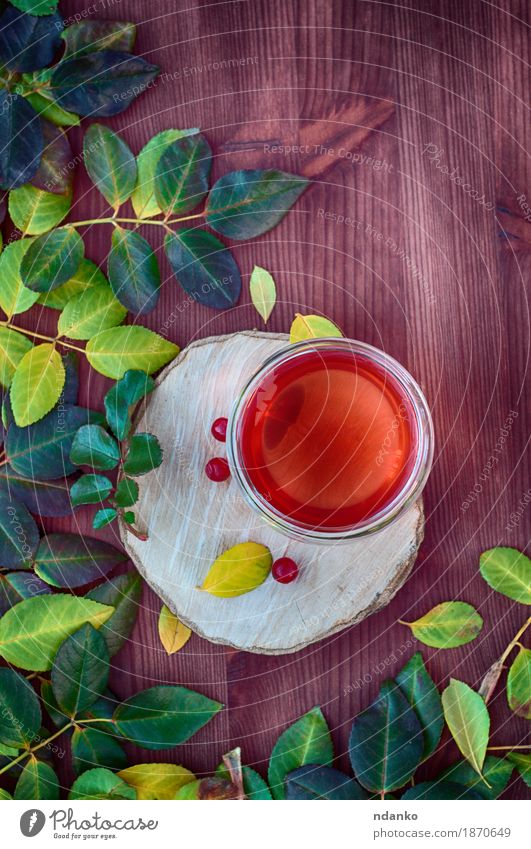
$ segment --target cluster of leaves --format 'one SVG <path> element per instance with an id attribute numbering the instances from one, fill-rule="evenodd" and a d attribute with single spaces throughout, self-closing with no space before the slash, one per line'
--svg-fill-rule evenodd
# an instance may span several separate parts
<path id="1" fill-rule="evenodd" d="M 77 466 L 88 466 L 95 471 L 83 474 L 72 486 L 70 493 L 73 506 L 99 504 L 109 498 L 109 505 L 98 510 L 93 519 L 93 528 L 100 529 L 119 517 L 129 525 L 135 523 L 135 515 L 130 509 L 139 499 L 139 487 L 134 478 L 157 468 L 162 463 L 162 450 L 156 437 L 151 433 L 140 432 L 130 435 L 132 424 L 132 411 L 154 387 L 154 380 L 142 371 L 129 370 L 104 396 L 106 423 L 111 433 L 99 424 L 88 424 L 81 426 L 75 434 L 70 452 L 70 460 Z M 115 471 L 118 467 L 118 480 L 115 487 L 109 477 L 101 472 Z"/>
<path id="2" fill-rule="evenodd" d="M 51 192 L 68 204 L 72 194 L 71 175 L 68 163 L 72 156 L 63 128 L 78 124 L 81 116 L 109 116 L 124 111 L 158 74 L 158 68 L 132 53 L 137 28 L 132 23 L 85 20 L 65 28 L 55 2 L 16 0 L 3 11 L 0 19 L 0 109 L 2 116 L 0 135 L 0 186 L 4 189 L 16 189 L 30 183 L 24 197 L 35 197 L 37 193 L 52 186 Z M 59 180 L 54 180 L 54 173 L 59 172 Z"/>
<path id="3" fill-rule="evenodd" d="M 448 649 L 467 644 L 478 636 L 483 626 L 482 616 L 469 604 L 461 601 L 449 601 L 439 604 L 415 622 L 407 623 L 415 637 L 426 645 L 441 649 Z M 506 691 L 508 704 L 513 712 L 527 719 L 531 719 L 531 650 L 520 644 L 520 639 L 531 623 L 531 617 L 525 621 L 503 653 L 492 665 L 485 676 L 479 689 L 480 696 L 488 703 L 497 686 L 503 671 L 505 662 L 516 648 L 517 653 L 508 670 Z M 515 548 L 497 547 L 483 552 L 480 558 L 480 573 L 489 586 L 507 597 L 524 605 L 531 605 L 531 560 Z"/>
<path id="4" fill-rule="evenodd" d="M 140 597 L 140 578 L 132 572 L 94 588 L 84 597 L 61 593 L 26 598 L 7 611 L 0 620 L 0 654 L 14 668 L 0 668 L 0 770 L 14 786 L 14 799 L 60 799 L 59 781 L 53 766 L 52 752 L 65 752 L 57 741 L 64 735 L 68 735 L 73 769 L 77 777 L 69 793 L 70 799 L 131 799 L 142 798 L 143 772 L 156 772 L 157 768 L 147 764 L 129 768 L 122 742 L 130 741 L 150 750 L 166 749 L 184 743 L 221 709 L 222 705 L 198 693 L 179 686 L 158 686 L 146 689 L 121 702 L 108 689 L 110 658 L 119 650 L 134 624 Z M 163 765 L 176 790 L 184 781 L 196 777 L 183 768 Z M 1 790 L 1 799 L 11 798 L 7 790 Z M 20 669 L 34 673 L 25 678 Z"/>
<path id="5" fill-rule="evenodd" d="M 138 498 L 138 486 L 134 478 L 160 465 L 162 454 L 156 438 L 150 434 L 136 434 L 130 438 L 132 409 L 153 388 L 153 381 L 142 371 L 128 371 L 105 395 L 105 415 L 76 404 L 78 389 L 77 355 L 69 353 L 60 360 L 67 376 L 60 400 L 50 412 L 35 424 L 21 427 L 14 421 L 10 397 L 4 397 L 2 434 L 5 454 L 0 460 L 0 583 L 3 588 L 3 608 L 7 602 L 14 603 L 30 591 L 43 592 L 41 578 L 48 580 L 39 570 L 39 559 L 43 546 L 36 518 L 69 516 L 78 505 L 101 503 L 106 497 L 111 499 L 110 505 L 99 510 L 94 517 L 93 526 L 99 528 L 118 517 L 131 524 L 135 518 L 130 508 Z M 59 549 L 52 552 L 57 567 L 51 585 L 75 588 L 106 574 L 113 564 L 106 560 L 100 561 L 95 550 L 100 543 L 68 534 L 69 543 L 64 551 L 59 543 L 63 535 L 52 535 Z M 88 465 L 97 470 L 117 468 L 119 480 L 115 488 L 107 476 L 96 473 L 80 474 L 79 467 Z M 17 570 L 29 572 L 33 567 L 38 575 L 27 580 Z M 69 571 L 66 567 L 69 560 L 77 568 Z M 104 428 L 106 423 L 116 438 Z"/>
<path id="6" fill-rule="evenodd" d="M 238 749 L 227 754 L 211 778 L 198 778 L 184 766 L 162 763 L 129 765 L 122 744 L 128 739 L 147 749 L 162 750 L 186 741 L 218 712 L 221 704 L 177 685 L 149 688 L 120 703 L 108 688 L 109 661 L 131 632 L 139 600 L 140 578 L 128 573 L 90 590 L 84 597 L 49 592 L 21 600 L 0 618 L 0 655 L 13 666 L 31 673 L 28 677 L 12 668 L 0 669 L 0 772 L 13 784 L 15 799 L 57 799 L 60 791 L 51 756 L 61 735 L 68 735 L 75 780 L 69 792 L 69 799 L 243 799 L 278 800 L 395 798 L 398 791 L 401 799 L 495 799 L 503 793 L 515 769 L 531 787 L 531 756 L 515 746 L 498 747 L 506 750 L 504 758 L 488 754 L 490 719 L 484 697 L 462 681 L 452 679 L 441 695 L 419 652 L 408 661 L 393 680 L 384 681 L 377 698 L 354 719 L 348 742 L 353 776 L 333 768 L 334 752 L 330 731 L 320 707 L 313 708 L 281 734 L 271 753 L 267 781 L 250 767 L 242 766 Z M 481 571 L 492 586 L 523 603 L 530 603 L 531 561 L 513 550 L 493 549 L 481 556 Z M 446 724 L 463 757 L 430 781 L 414 782 L 416 770 L 436 752 Z M 69 571 L 84 570 L 83 561 L 60 569 L 50 553 L 50 537 L 37 558 L 40 577 L 56 586 Z M 158 628 L 168 653 L 175 651 L 190 637 L 166 607 L 162 610 Z M 8 790 L 0 790 L 0 799 L 12 798 Z M 458 641 L 464 637 L 460 626 L 454 632 Z M 43 729 L 43 712 L 49 716 Z"/>
<path id="7" fill-rule="evenodd" d="M 126 370 L 139 369 L 149 374 L 166 364 L 179 351 L 175 345 L 144 327 L 121 325 L 129 309 L 140 315 L 155 308 L 162 282 L 155 252 L 136 228 L 141 223 L 164 227 L 166 253 L 179 282 L 193 300 L 221 309 L 236 303 L 241 289 L 241 276 L 232 253 L 210 232 L 202 228 L 173 230 L 170 226 L 185 218 L 171 219 L 172 214 L 187 212 L 208 197 L 203 212 L 197 214 L 214 230 L 238 240 L 261 234 L 277 224 L 306 187 L 306 181 L 279 171 L 235 171 L 220 178 L 208 194 L 211 153 L 207 141 L 196 131 L 167 130 L 152 138 L 136 159 L 124 141 L 105 126 L 92 125 L 84 137 L 84 160 L 89 173 L 114 210 L 114 216 L 57 227 L 56 210 L 32 200 L 25 203 L 11 192 L 9 208 L 12 219 L 25 235 L 6 247 L 0 258 L 0 273 L 5 281 L 0 292 L 0 306 L 8 318 L 0 324 L 0 382 L 9 391 L 15 423 L 20 427 L 31 425 L 47 414 L 60 397 L 65 385 L 65 370 L 56 345 L 83 351 L 69 340 L 86 341 L 85 354 L 90 364 L 105 376 L 120 380 Z M 83 224 L 109 223 L 114 227 L 108 262 L 108 278 L 84 256 L 84 244 L 77 228 Z M 35 346 L 26 336 L 33 334 L 13 324 L 13 317 L 28 310 L 35 302 L 60 311 L 56 337 L 46 337 Z M 138 218 L 121 218 L 118 214 L 121 205 L 130 198 Z M 129 221 L 134 229 L 120 226 Z"/>

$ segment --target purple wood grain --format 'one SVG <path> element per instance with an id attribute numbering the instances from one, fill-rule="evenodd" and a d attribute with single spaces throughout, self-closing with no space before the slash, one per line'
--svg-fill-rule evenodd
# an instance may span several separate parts
<path id="1" fill-rule="evenodd" d="M 384 678 L 394 675 L 415 650 L 421 649 L 434 680 L 443 687 L 453 675 L 475 686 L 524 620 L 525 608 L 488 589 L 477 572 L 480 551 L 498 544 L 525 548 L 529 537 L 529 504 L 519 511 L 530 485 L 525 452 L 529 423 L 525 385 L 529 353 L 529 233 L 521 198 L 529 182 L 525 126 L 527 36 L 524 0 L 504 3 L 503 10 L 480 0 L 398 4 L 373 0 L 252 0 L 245 2 L 162 0 L 156 4 L 125 0 L 114 6 L 102 3 L 96 15 L 139 22 L 137 50 L 163 69 L 158 81 L 129 111 L 107 123 L 123 133 L 135 153 L 154 133 L 169 127 L 201 127 L 214 147 L 214 176 L 242 167 L 276 167 L 310 174 L 315 183 L 277 229 L 251 243 L 233 245 L 244 281 L 244 293 L 237 307 L 221 314 L 196 305 L 189 308 L 160 251 L 164 285 L 159 307 L 142 322 L 183 346 L 196 338 L 263 326 L 250 303 L 246 284 L 255 263 L 270 269 L 277 281 L 279 300 L 267 328 L 287 332 L 294 312 L 322 312 L 341 325 L 347 335 L 379 346 L 402 361 L 420 381 L 433 408 L 437 439 L 436 461 L 426 492 L 426 538 L 413 574 L 390 606 L 366 621 L 291 657 L 262 657 L 216 647 L 194 636 L 182 651 L 168 659 L 157 638 L 158 599 L 145 587 L 141 616 L 131 640 L 115 659 L 111 685 L 122 698 L 156 682 L 187 684 L 223 701 L 227 708 L 186 746 L 162 754 L 131 750 L 137 759 L 181 762 L 200 773 L 212 771 L 229 748 L 241 744 L 244 761 L 265 773 L 268 756 L 279 732 L 306 710 L 320 703 L 332 729 L 340 766 L 345 767 L 350 720 L 374 698 Z M 474 603 L 486 620 L 479 639 L 462 648 L 441 652 L 414 644 L 407 628 L 396 621 L 418 617 L 440 601 L 458 598 Z M 498 745 L 529 742 L 527 722 L 510 714 L 502 687 L 491 700 L 493 742 Z M 103 215 L 106 206 L 79 166 L 74 219 Z M 104 265 L 111 232 L 96 226 L 86 234 L 87 255 Z M 107 381 L 85 368 L 81 400 L 101 401 Z M 459 755 L 454 743 L 446 737 L 440 751 L 423 772 L 430 778 Z M 53 525 L 90 533 L 90 511 Z M 524 799 L 529 790 L 515 778 L 505 796 Z M 85 0 L 66 0 L 61 9 L 68 16 L 85 9 Z M 45 309 L 39 315 L 39 329 L 54 326 Z M 81 151 L 81 131 L 70 133 L 76 152 Z M 148 233 L 160 250 L 159 233 Z"/>

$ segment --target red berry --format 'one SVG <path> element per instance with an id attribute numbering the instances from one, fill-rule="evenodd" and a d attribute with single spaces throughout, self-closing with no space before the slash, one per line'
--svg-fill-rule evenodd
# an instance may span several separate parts
<path id="1" fill-rule="evenodd" d="M 217 440 L 221 442 L 225 442 L 227 429 L 228 419 L 224 417 L 216 418 L 211 427 L 211 432 L 213 437 Z"/>
<path id="2" fill-rule="evenodd" d="M 205 473 L 210 480 L 216 482 L 221 482 L 227 480 L 230 475 L 230 470 L 228 462 L 225 458 L 216 457 L 208 461 L 205 467 Z"/>
<path id="3" fill-rule="evenodd" d="M 278 559 L 273 563 L 272 570 L 272 575 L 275 580 L 283 584 L 288 584 L 295 580 L 298 576 L 299 572 L 299 568 L 296 562 L 292 559 L 288 557 L 283 557 Z"/>

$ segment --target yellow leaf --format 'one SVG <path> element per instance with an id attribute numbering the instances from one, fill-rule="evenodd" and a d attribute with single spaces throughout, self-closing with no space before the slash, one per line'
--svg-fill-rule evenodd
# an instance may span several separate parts
<path id="1" fill-rule="evenodd" d="M 252 272 L 249 283 L 251 299 L 253 304 L 260 315 L 266 324 L 274 307 L 276 300 L 276 289 L 275 282 L 271 274 L 266 270 L 256 265 Z"/>
<path id="2" fill-rule="evenodd" d="M 0 383 L 3 387 L 8 388 L 17 367 L 24 356 L 33 346 L 32 342 L 25 336 L 5 327 L 0 326 Z"/>
<path id="3" fill-rule="evenodd" d="M 343 335 L 340 329 L 331 321 L 321 316 L 315 315 L 310 315 L 304 316 L 297 313 L 290 329 L 290 342 L 293 343 L 312 338 L 335 337 L 342 337 Z"/>
<path id="4" fill-rule="evenodd" d="M 129 325 L 107 329 L 97 334 L 90 339 L 86 347 L 86 357 L 95 370 L 108 377 L 118 380 L 130 369 L 140 370 L 150 374 L 164 366 L 178 354 L 179 350 L 177 346 L 145 327 L 138 325 Z"/>
<path id="5" fill-rule="evenodd" d="M 159 616 L 158 629 L 161 641 L 168 655 L 174 654 L 182 648 L 188 641 L 192 633 L 191 629 L 186 626 L 170 611 L 166 605 L 163 605 Z"/>
<path id="6" fill-rule="evenodd" d="M 23 256 L 34 239 L 29 238 L 15 240 L 6 246 L 0 257 L 0 306 L 8 317 L 25 312 L 39 299 L 39 293 L 32 291 L 24 286 L 20 273 L 20 268 Z"/>
<path id="7" fill-rule="evenodd" d="M 212 565 L 205 579 L 201 589 L 217 597 L 228 598 L 239 596 L 253 590 L 263 583 L 269 574 L 272 564 L 272 554 L 266 546 L 250 541 L 234 546 L 219 556 Z"/>
<path id="8" fill-rule="evenodd" d="M 61 357 L 53 344 L 47 343 L 33 348 L 26 353 L 21 360 L 14 374 L 11 386 L 10 395 L 13 413 L 16 424 L 20 427 L 29 425 L 39 420 L 54 407 L 59 398 L 65 382 L 65 369 Z"/>
<path id="9" fill-rule="evenodd" d="M 137 790 L 137 799 L 142 800 L 167 800 L 172 799 L 177 791 L 182 787 L 196 780 L 196 776 L 192 772 L 180 765 L 161 763 L 147 763 L 135 765 L 116 773 L 122 780 Z"/>

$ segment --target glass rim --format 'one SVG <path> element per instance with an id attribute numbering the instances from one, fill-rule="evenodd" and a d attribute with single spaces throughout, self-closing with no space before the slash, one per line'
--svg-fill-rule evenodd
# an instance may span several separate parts
<path id="1" fill-rule="evenodd" d="M 425 485 L 432 466 L 434 447 L 434 432 L 431 414 L 424 394 L 412 375 L 394 358 L 372 345 L 344 337 L 323 337 L 304 340 L 283 346 L 268 357 L 251 375 L 233 403 L 228 419 L 227 432 L 227 454 L 232 475 L 249 505 L 279 531 L 293 538 L 316 542 L 346 541 L 376 532 L 395 520 L 418 499 Z M 274 508 L 253 484 L 245 470 L 238 445 L 238 425 L 241 414 L 252 394 L 271 370 L 280 363 L 295 358 L 311 350 L 335 348 L 349 349 L 366 357 L 392 375 L 410 402 L 417 427 L 417 449 L 414 466 L 399 492 L 391 502 L 366 520 L 351 526 L 337 528 L 321 528 L 295 521 Z"/>

